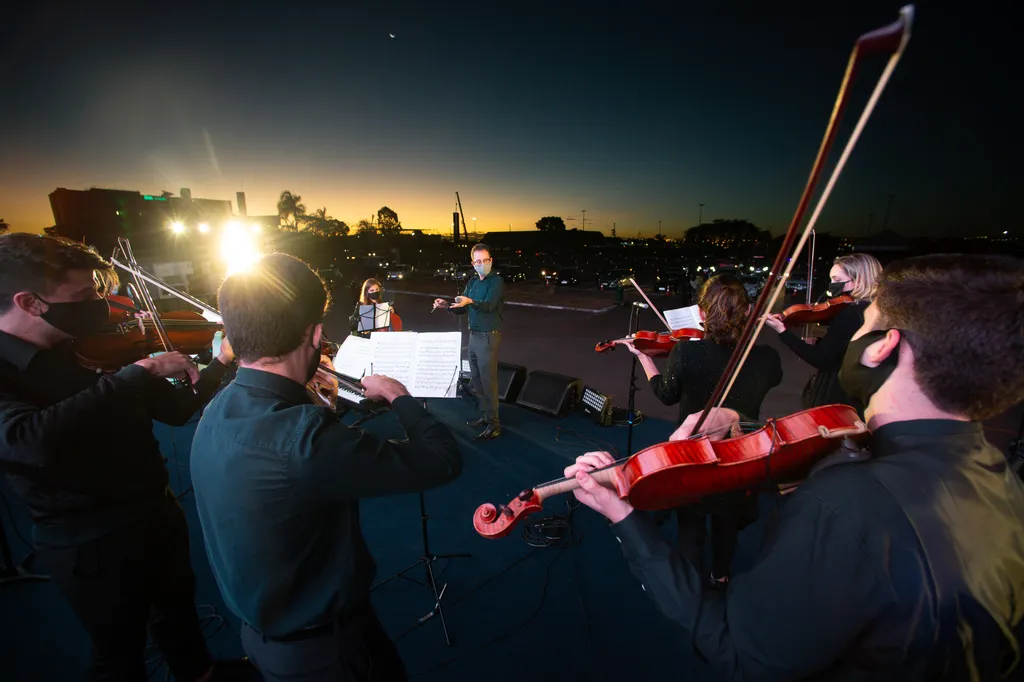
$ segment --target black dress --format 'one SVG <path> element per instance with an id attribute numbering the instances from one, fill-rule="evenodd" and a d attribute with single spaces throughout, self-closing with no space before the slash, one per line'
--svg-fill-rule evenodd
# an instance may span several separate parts
<path id="1" fill-rule="evenodd" d="M 677 508 L 678 538 L 678 551 L 698 568 L 702 565 L 703 549 L 707 532 L 707 516 L 711 518 L 713 566 L 712 574 L 719 579 L 728 575 L 738 539 L 739 530 L 757 520 L 757 496 L 751 492 L 739 492 L 719 496 L 701 503 Z M 703 410 L 727 364 L 734 349 L 705 339 L 700 341 L 678 342 L 670 353 L 665 372 L 650 379 L 651 391 L 666 405 L 680 403 L 678 423 L 682 423 L 688 415 Z M 762 402 L 769 390 L 782 382 L 781 358 L 774 348 L 762 345 L 754 345 L 723 406 L 738 411 L 745 419 L 758 420 Z"/>
<path id="2" fill-rule="evenodd" d="M 864 406 L 844 392 L 838 382 L 838 375 L 847 348 L 854 334 L 864 323 L 864 313 L 868 303 L 864 301 L 849 305 L 839 312 L 829 325 L 827 333 L 813 345 L 805 343 L 798 335 L 787 329 L 780 334 L 780 340 L 803 360 L 818 370 L 810 379 L 804 390 L 802 404 L 805 409 L 823 405 L 842 404 L 853 406 L 862 416 Z"/>

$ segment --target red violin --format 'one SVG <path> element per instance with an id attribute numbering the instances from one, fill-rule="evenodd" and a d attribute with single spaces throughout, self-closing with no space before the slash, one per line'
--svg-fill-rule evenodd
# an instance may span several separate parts
<path id="1" fill-rule="evenodd" d="M 614 350 L 615 346 L 625 341 L 631 341 L 636 349 L 645 354 L 654 357 L 659 357 L 669 354 L 677 341 L 704 338 L 704 332 L 699 329 L 680 329 L 669 332 L 638 331 L 630 338 L 598 342 L 595 346 L 595 351 L 599 353 Z"/>
<path id="2" fill-rule="evenodd" d="M 777 316 L 787 327 L 818 323 L 826 324 L 832 321 L 837 314 L 855 301 L 854 297 L 847 295 L 840 295 L 820 303 L 814 304 L 799 304 L 788 307 Z"/>
<path id="3" fill-rule="evenodd" d="M 758 430 L 732 438 L 712 440 L 706 435 L 651 446 L 612 466 L 590 472 L 599 483 L 615 490 L 621 499 L 642 510 L 663 510 L 695 502 L 710 496 L 736 491 L 756 489 L 766 485 L 802 480 L 817 462 L 838 448 L 838 439 L 863 440 L 867 435 L 867 429 L 854 408 L 842 404 L 817 407 L 778 419 L 770 419 Z M 506 506 L 497 507 L 489 503 L 479 506 L 474 515 L 474 528 L 484 538 L 497 538 L 509 534 L 523 517 L 541 510 L 544 500 L 554 495 L 569 492 L 578 487 L 576 480 L 563 478 L 543 484 L 520 494 Z"/>

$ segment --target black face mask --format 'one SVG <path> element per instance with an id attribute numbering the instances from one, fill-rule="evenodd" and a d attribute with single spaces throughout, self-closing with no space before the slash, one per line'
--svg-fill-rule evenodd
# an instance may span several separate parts
<path id="1" fill-rule="evenodd" d="M 836 297 L 845 294 L 849 295 L 849 292 L 845 292 L 844 289 L 848 282 L 830 282 L 827 288 L 828 297 Z"/>
<path id="2" fill-rule="evenodd" d="M 861 363 L 860 359 L 867 347 L 884 338 L 888 330 L 874 330 L 850 342 L 846 351 L 838 377 L 841 388 L 849 395 L 858 400 L 866 407 L 872 397 L 890 376 L 898 364 L 898 346 L 876 367 L 869 367 Z"/>
<path id="3" fill-rule="evenodd" d="M 375 301 L 379 301 L 381 297 L 381 293 L 382 292 L 378 291 L 377 292 L 367 293 L 367 298 L 370 300 Z"/>
<path id="4" fill-rule="evenodd" d="M 42 319 L 55 328 L 73 337 L 79 338 L 102 331 L 109 323 L 109 305 L 105 298 L 96 299 L 85 301 L 63 302 L 50 302 L 35 294 L 36 298 L 48 306 L 47 311 L 41 315 Z"/>

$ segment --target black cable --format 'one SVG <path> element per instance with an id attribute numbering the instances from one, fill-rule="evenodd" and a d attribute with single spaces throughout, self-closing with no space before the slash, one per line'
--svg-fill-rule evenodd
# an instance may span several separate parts
<path id="1" fill-rule="evenodd" d="M 443 660 L 411 673 L 410 677 L 425 673 L 458 661 L 482 649 L 490 646 L 513 634 L 519 632 L 530 624 L 539 614 L 545 605 L 551 570 L 560 557 L 564 554 L 564 549 L 553 556 L 546 569 L 540 599 L 535 609 L 526 619 L 493 638 L 474 647 L 458 655 Z M 533 556 L 531 552 L 528 556 Z"/>

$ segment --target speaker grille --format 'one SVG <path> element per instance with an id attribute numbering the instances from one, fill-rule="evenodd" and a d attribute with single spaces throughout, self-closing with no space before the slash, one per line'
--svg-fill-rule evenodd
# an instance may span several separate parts
<path id="1" fill-rule="evenodd" d="M 517 401 L 519 405 L 533 409 L 558 417 L 563 417 L 574 408 L 582 390 L 582 383 L 579 379 L 545 371 L 535 371 L 530 373 Z"/>

